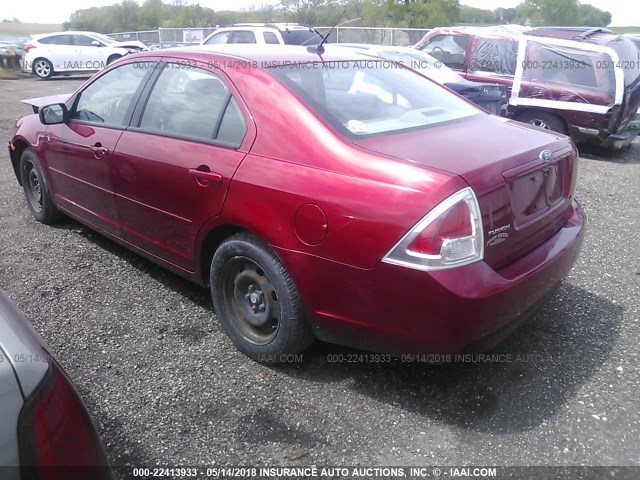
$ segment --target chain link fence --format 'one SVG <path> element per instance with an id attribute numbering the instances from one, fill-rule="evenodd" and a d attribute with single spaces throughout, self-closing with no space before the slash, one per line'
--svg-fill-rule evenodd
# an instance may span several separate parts
<path id="1" fill-rule="evenodd" d="M 368 43 L 384 45 L 394 45 L 407 46 L 416 44 L 430 29 L 403 28 L 366 27 L 337 27 L 329 34 L 328 43 Z M 205 27 L 201 28 L 162 28 L 155 30 L 111 33 L 110 36 L 119 41 L 137 40 L 142 42 L 151 48 L 166 48 L 189 45 L 198 44 L 216 29 L 216 27 Z M 324 35 L 332 27 L 318 27 L 317 29 Z"/>

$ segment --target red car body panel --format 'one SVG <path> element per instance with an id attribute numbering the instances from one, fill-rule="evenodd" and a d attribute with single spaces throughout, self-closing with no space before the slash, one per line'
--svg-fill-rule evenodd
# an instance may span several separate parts
<path id="1" fill-rule="evenodd" d="M 89 128 L 73 123 L 44 127 L 35 115 L 23 118 L 12 141 L 12 160 L 28 144 L 42 161 L 55 202 L 64 212 L 156 262 L 202 285 L 208 282 L 210 238 L 226 231 L 246 230 L 270 243 L 295 281 L 319 339 L 387 352 L 455 351 L 519 322 L 567 275 L 581 248 L 584 232 L 584 216 L 574 199 L 576 152 L 569 139 L 484 114 L 444 125 L 353 142 L 339 133 L 258 63 L 285 61 L 319 61 L 303 48 L 259 51 L 254 46 L 226 55 L 205 49 L 139 53 L 109 67 L 106 71 L 128 62 L 169 59 L 194 61 L 224 78 L 240 104 L 248 129 L 239 149 L 125 129 Z M 443 199 L 469 185 L 475 190 L 481 208 L 486 242 L 492 228 L 513 224 L 512 243 L 486 249 L 485 260 L 449 270 L 427 272 L 381 262 L 388 250 Z M 561 177 L 561 198 L 532 210 L 532 218 L 519 218 L 514 206 L 535 203 L 535 194 L 513 200 L 512 182 L 539 172 L 543 165 L 538 157 L 541 149 L 553 151 L 552 169 Z M 216 185 L 202 185 L 192 171 L 202 166 L 221 176 Z M 351 60 L 370 57 L 328 51 L 323 60 Z M 72 171 L 77 188 L 71 190 L 68 175 L 60 174 L 61 166 Z M 89 147 L 97 142 L 110 153 L 102 157 Z"/>

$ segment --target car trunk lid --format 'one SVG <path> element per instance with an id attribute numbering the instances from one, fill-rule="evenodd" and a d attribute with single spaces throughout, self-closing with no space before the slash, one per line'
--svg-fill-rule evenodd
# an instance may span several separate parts
<path id="1" fill-rule="evenodd" d="M 576 159 L 574 149 L 566 137 L 523 124 L 483 115 L 467 120 L 404 133 L 359 139 L 355 143 L 362 148 L 424 166 L 460 175 L 473 189 L 478 199 L 483 218 L 485 250 L 485 261 L 495 269 L 499 269 L 529 252 L 554 235 L 567 222 L 576 176 Z M 544 150 L 551 153 L 549 158 L 541 154 Z"/>

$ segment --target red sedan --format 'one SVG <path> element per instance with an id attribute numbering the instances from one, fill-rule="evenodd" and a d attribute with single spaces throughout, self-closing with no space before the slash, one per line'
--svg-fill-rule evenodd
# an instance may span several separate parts
<path id="1" fill-rule="evenodd" d="M 95 76 L 70 97 L 29 99 L 37 114 L 19 119 L 10 146 L 11 161 L 36 220 L 50 224 L 66 214 L 178 274 L 210 288 L 217 317 L 235 345 L 248 356 L 261 361 L 278 361 L 309 346 L 314 338 L 369 350 L 396 354 L 489 349 L 529 316 L 570 271 L 583 243 L 585 217 L 574 198 L 578 153 L 568 137 L 491 115 L 402 65 L 329 46 L 323 54 L 306 47 L 262 48 L 258 46 L 235 45 L 146 52 L 126 57 Z"/>

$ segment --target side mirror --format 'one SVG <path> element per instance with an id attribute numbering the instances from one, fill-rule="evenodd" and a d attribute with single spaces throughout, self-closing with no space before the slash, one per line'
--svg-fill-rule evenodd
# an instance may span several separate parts
<path id="1" fill-rule="evenodd" d="M 95 40 L 91 42 L 91 45 L 97 47 L 101 47 L 102 45 L 102 43 L 96 40 Z"/>
<path id="2" fill-rule="evenodd" d="M 41 123 L 45 125 L 50 125 L 61 124 L 65 122 L 67 118 L 68 111 L 66 105 L 63 103 L 59 103 L 41 107 L 38 111 L 39 118 Z"/>

